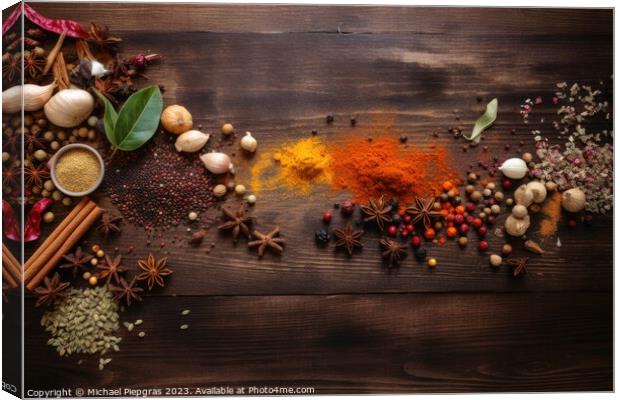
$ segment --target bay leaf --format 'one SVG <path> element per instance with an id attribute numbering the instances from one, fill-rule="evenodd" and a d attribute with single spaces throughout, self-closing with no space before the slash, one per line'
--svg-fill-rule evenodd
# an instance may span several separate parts
<path id="1" fill-rule="evenodd" d="M 496 97 L 487 104 L 485 112 L 479 117 L 474 126 L 471 135 L 468 137 L 464 135 L 465 138 L 475 143 L 479 142 L 481 138 L 481 134 L 489 127 L 495 122 L 497 116 L 498 106 L 498 101 Z"/>

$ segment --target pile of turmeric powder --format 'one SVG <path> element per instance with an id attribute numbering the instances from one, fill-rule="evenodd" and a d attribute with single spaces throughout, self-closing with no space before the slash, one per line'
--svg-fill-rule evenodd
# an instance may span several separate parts
<path id="1" fill-rule="evenodd" d="M 258 193 L 263 189 L 284 186 L 290 189 L 296 189 L 307 195 L 316 184 L 330 184 L 332 180 L 331 156 L 325 146 L 318 137 L 312 137 L 285 145 L 273 152 L 262 153 L 259 159 L 252 168 L 252 179 L 251 183 L 253 191 Z"/>

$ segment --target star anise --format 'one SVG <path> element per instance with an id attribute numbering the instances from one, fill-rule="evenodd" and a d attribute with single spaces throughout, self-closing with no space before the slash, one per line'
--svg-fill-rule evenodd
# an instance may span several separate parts
<path id="1" fill-rule="evenodd" d="M 382 256 L 388 264 L 388 268 L 390 268 L 398 266 L 402 260 L 406 257 L 407 253 L 407 246 L 401 245 L 398 241 L 388 238 L 386 238 L 379 241 L 380 245 L 382 249 Z"/>
<path id="2" fill-rule="evenodd" d="M 49 170 L 43 163 L 37 166 L 31 165 L 25 167 L 24 170 L 25 183 L 27 187 L 41 186 L 44 180 L 50 176 Z"/>
<path id="3" fill-rule="evenodd" d="M 24 145 L 28 152 L 32 152 L 37 149 L 43 148 L 44 146 L 36 131 L 26 129 L 23 136 L 24 141 Z"/>
<path id="4" fill-rule="evenodd" d="M 108 284 L 113 280 L 118 283 L 120 282 L 120 278 L 119 274 L 124 273 L 127 269 L 121 262 L 121 255 L 117 255 L 114 259 L 110 258 L 106 253 L 104 263 L 99 263 L 96 268 L 100 270 L 98 274 L 98 279 L 105 279 Z"/>
<path id="5" fill-rule="evenodd" d="M 363 247 L 360 239 L 363 234 L 363 230 L 354 230 L 349 222 L 345 228 L 334 229 L 333 233 L 336 238 L 336 242 L 335 245 L 337 248 L 341 247 L 345 249 L 350 256 L 353 255 L 355 248 L 359 248 Z"/>
<path id="6" fill-rule="evenodd" d="M 142 297 L 138 294 L 144 291 L 141 287 L 136 286 L 136 278 L 135 276 L 129 284 L 124 278 L 120 278 L 118 285 L 110 285 L 110 289 L 114 295 L 114 298 L 118 300 L 124 299 L 127 305 L 130 306 L 133 300 L 142 301 Z"/>
<path id="7" fill-rule="evenodd" d="M 19 181 L 21 174 L 21 169 L 15 165 L 11 165 L 3 168 L 2 173 L 2 182 L 5 187 L 11 187 L 15 185 Z"/>
<path id="8" fill-rule="evenodd" d="M 173 271 L 166 265 L 167 258 L 161 258 L 158 262 L 152 254 L 150 254 L 146 260 L 139 260 L 138 265 L 142 272 L 138 274 L 136 278 L 140 281 L 147 280 L 147 285 L 149 290 L 152 290 L 153 286 L 157 283 L 159 286 L 164 287 L 164 281 L 163 277 L 170 275 Z"/>
<path id="9" fill-rule="evenodd" d="M 105 210 L 101 216 L 100 223 L 97 228 L 97 231 L 101 233 L 106 239 L 110 233 L 117 233 L 121 232 L 120 224 L 124 217 L 111 213 L 109 210 Z"/>
<path id="10" fill-rule="evenodd" d="M 21 62 L 20 57 L 17 57 L 12 54 L 8 53 L 3 57 L 3 61 L 2 74 L 3 78 L 10 82 L 12 82 L 16 76 L 19 76 L 21 71 Z"/>
<path id="11" fill-rule="evenodd" d="M 29 55 L 24 58 L 24 70 L 30 77 L 34 79 L 38 78 L 44 67 L 47 61 L 42 57 L 38 55 L 35 51 L 30 51 Z"/>
<path id="12" fill-rule="evenodd" d="M 60 265 L 59 268 L 64 269 L 71 269 L 74 277 L 76 275 L 80 268 L 82 268 L 89 263 L 92 258 L 92 256 L 83 252 L 82 247 L 78 246 L 74 253 L 70 254 L 63 255 L 63 259 L 68 262 L 67 263 Z"/>
<path id="13" fill-rule="evenodd" d="M 246 215 L 245 204 L 241 203 L 239 209 L 234 213 L 229 210 L 225 208 L 222 208 L 222 212 L 227 220 L 228 221 L 218 227 L 219 230 L 232 230 L 233 243 L 237 243 L 239 234 L 242 233 L 247 237 L 249 236 L 249 231 L 248 224 L 252 223 L 252 218 Z"/>
<path id="14" fill-rule="evenodd" d="M 277 237 L 279 234 L 279 227 L 275 227 L 272 231 L 267 234 L 262 233 L 255 229 L 252 234 L 256 239 L 248 243 L 248 247 L 253 248 L 258 246 L 258 254 L 259 258 L 264 256 L 265 251 L 268 247 L 278 254 L 280 254 L 284 251 L 283 246 L 285 242 L 283 238 Z"/>
<path id="15" fill-rule="evenodd" d="M 384 223 L 391 221 L 391 217 L 392 207 L 387 204 L 383 196 L 378 199 L 369 199 L 368 205 L 359 205 L 364 215 L 364 222 L 374 221 L 382 231 L 384 227 Z"/>
<path id="16" fill-rule="evenodd" d="M 118 89 L 117 85 L 113 81 L 112 79 L 104 79 L 96 78 L 94 82 L 94 87 L 114 104 L 119 104 L 116 98 L 114 95 Z"/>
<path id="17" fill-rule="evenodd" d="M 44 278 L 43 285 L 36 288 L 34 291 L 38 298 L 35 306 L 37 307 L 44 304 L 51 304 L 57 300 L 61 299 L 66 297 L 65 289 L 70 286 L 69 282 L 60 282 L 60 275 L 56 272 L 51 279 L 47 276 Z"/>
<path id="18" fill-rule="evenodd" d="M 118 51 L 118 44 L 123 40 L 118 37 L 111 36 L 109 32 L 109 28 L 107 26 L 101 27 L 91 22 L 89 31 L 90 35 L 89 40 L 93 42 L 102 49 L 110 50 L 114 53 Z"/>
<path id="19" fill-rule="evenodd" d="M 508 265 L 512 266 L 513 268 L 513 276 L 517 276 L 522 275 L 527 273 L 527 264 L 529 260 L 528 258 L 524 257 L 525 258 L 521 258 L 511 259 L 507 260 Z"/>
<path id="20" fill-rule="evenodd" d="M 440 216 L 442 214 L 440 212 L 434 210 L 434 205 L 435 201 L 433 198 L 423 199 L 419 197 L 415 199 L 414 203 L 405 210 L 406 213 L 412 216 L 412 223 L 415 224 L 420 221 L 422 221 L 425 228 L 428 229 L 432 227 L 432 217 Z"/>

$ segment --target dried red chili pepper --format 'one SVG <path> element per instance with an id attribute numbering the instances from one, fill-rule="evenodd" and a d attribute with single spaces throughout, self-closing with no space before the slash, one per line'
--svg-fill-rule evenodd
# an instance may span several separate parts
<path id="1" fill-rule="evenodd" d="M 26 3 L 22 3 L 23 7 L 24 16 L 42 29 L 59 34 L 66 33 L 67 36 L 79 39 L 87 39 L 90 35 L 78 22 L 64 19 L 52 19 L 44 16 L 36 11 Z M 18 6 L 3 25 L 3 35 L 13 26 L 19 17 L 21 9 Z"/>
<path id="2" fill-rule="evenodd" d="M 40 227 L 43 213 L 53 202 L 50 198 L 43 198 L 35 203 L 29 211 L 26 219 L 24 231 L 24 241 L 27 242 L 36 240 L 40 237 L 41 231 Z"/>
<path id="3" fill-rule="evenodd" d="M 12 206 L 8 202 L 3 199 L 3 208 L 2 212 L 3 220 L 3 233 L 7 238 L 15 241 L 19 241 L 20 239 L 19 225 L 16 214 Z"/>

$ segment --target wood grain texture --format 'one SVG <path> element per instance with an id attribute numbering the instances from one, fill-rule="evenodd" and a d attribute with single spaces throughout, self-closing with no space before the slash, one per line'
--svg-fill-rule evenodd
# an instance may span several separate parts
<path id="1" fill-rule="evenodd" d="M 130 335 L 123 328 L 120 352 L 112 355 L 113 361 L 102 373 L 96 369 L 96 359 L 77 366 L 77 356 L 50 367 L 49 361 L 57 358 L 40 332 L 26 337 L 27 387 L 41 389 L 55 387 L 60 380 L 70 387 L 131 387 L 136 388 L 236 386 L 314 386 L 317 394 L 340 393 L 374 393 L 503 391 L 612 390 L 612 295 L 603 293 L 540 293 L 536 294 L 416 294 L 349 296 L 261 296 L 183 297 L 148 300 L 130 309 L 121 317 L 129 322 L 142 317 L 146 322 Z M 35 331 L 38 313 L 34 313 L 25 329 L 29 332 Z M 180 324 L 189 324 L 189 330 L 179 331 Z M 192 311 L 188 316 L 179 315 L 184 308 Z M 142 329 L 147 335 L 141 339 L 135 335 Z"/>
<path id="2" fill-rule="evenodd" d="M 123 233 L 105 245 L 123 250 L 132 244 L 137 250 L 124 258 L 130 268 L 149 252 L 168 256 L 174 273 L 165 289 L 152 292 L 144 302 L 127 310 L 123 320 L 145 319 L 146 339 L 124 336 L 122 350 L 104 372 L 96 371 L 96 359 L 78 367 L 73 360 L 60 360 L 48 345 L 31 298 L 26 303 L 26 387 L 51 389 L 59 384 L 87 387 L 125 386 L 140 387 L 235 385 L 272 385 L 315 386 L 318 393 L 367 393 L 515 391 L 612 390 L 612 336 L 613 221 L 611 215 L 595 218 L 593 227 L 560 228 L 561 248 L 552 239 L 545 243 L 546 255 L 532 257 L 530 273 L 522 279 L 513 279 L 507 266 L 494 271 L 473 244 L 461 252 L 454 243 L 427 248 L 440 264 L 433 272 L 409 257 L 398 270 L 387 272 L 380 264 L 376 232 L 365 235 L 363 253 L 353 258 L 314 246 L 313 231 L 322 227 L 321 213 L 349 195 L 320 186 L 307 198 L 284 188 L 262 191 L 252 213 L 263 229 L 279 224 L 288 243 L 284 255 L 257 260 L 256 255 L 210 228 L 203 247 L 189 248 L 184 226 L 161 234 L 167 245 L 159 250 L 159 236 L 148 246 L 144 230 L 125 225 Z M 478 172 L 477 162 L 518 155 L 533 149 L 531 128 L 552 136 L 553 108 L 545 103 L 527 126 L 522 123 L 517 110 L 523 99 L 541 94 L 548 100 L 559 81 L 608 85 L 613 65 L 612 10 L 272 6 L 89 4 L 37 3 L 34 8 L 49 16 L 108 25 L 123 38 L 123 55 L 149 51 L 162 54 L 165 60 L 148 71 L 149 82 L 165 85 L 165 104 L 185 104 L 205 131 L 216 132 L 224 121 L 232 121 L 239 132 L 252 131 L 259 140 L 261 153 L 288 141 L 307 137 L 313 128 L 334 147 L 351 135 L 373 136 L 390 126 L 392 136 L 407 135 L 411 146 L 448 146 L 454 165 L 464 173 L 469 164 Z M 469 129 L 488 100 L 498 97 L 501 114 L 481 146 L 465 152 L 446 130 L 457 125 Z M 255 160 L 235 155 L 239 181 L 249 186 L 248 168 Z M 181 309 L 190 308 L 189 331 L 179 331 Z M 213 226 L 221 214 L 214 208 L 200 218 Z M 497 251 L 503 240 L 490 235 L 491 249 Z M 109 200 L 100 194 L 97 203 L 109 208 Z M 326 114 L 335 115 L 334 125 L 325 125 Z M 348 126 L 352 114 L 358 119 L 355 129 Z M 238 201 L 231 197 L 223 206 L 236 206 Z M 101 237 L 92 233 L 86 238 L 97 243 Z M 343 223 L 336 214 L 332 226 Z"/>

